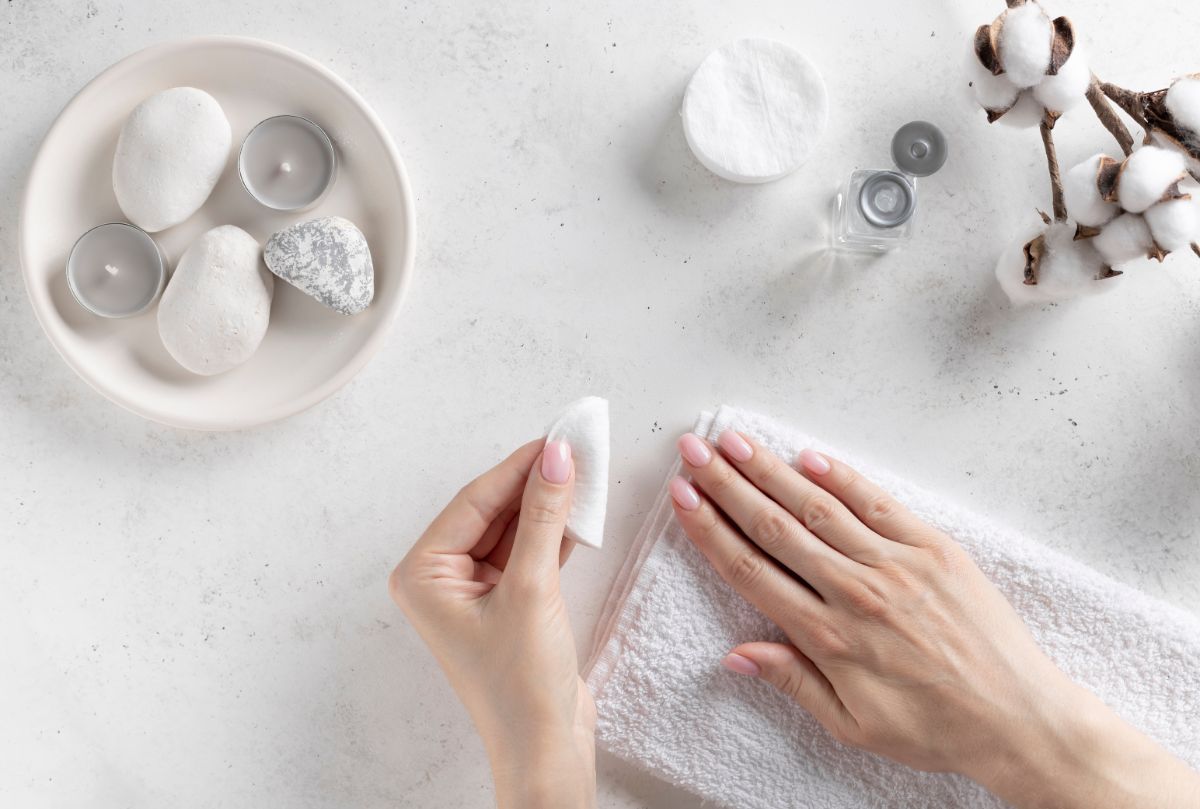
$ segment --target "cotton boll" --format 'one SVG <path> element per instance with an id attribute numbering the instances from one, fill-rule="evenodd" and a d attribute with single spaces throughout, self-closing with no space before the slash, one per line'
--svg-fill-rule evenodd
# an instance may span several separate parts
<path id="1" fill-rule="evenodd" d="M 1058 113 L 1063 113 L 1075 105 L 1084 98 L 1091 80 L 1091 74 L 1085 56 L 1077 43 L 1071 54 L 1055 75 L 1044 77 L 1041 82 L 1034 87 L 1033 94 L 1036 100 L 1045 108 Z"/>
<path id="2" fill-rule="evenodd" d="M 1064 201 L 1070 215 L 1078 224 L 1088 226 L 1100 226 L 1115 217 L 1120 212 L 1119 205 L 1104 200 L 1100 193 L 1097 182 L 1100 163 L 1107 155 L 1097 154 L 1088 160 L 1074 167 L 1063 176 L 1063 185 Z"/>
<path id="3" fill-rule="evenodd" d="M 996 265 L 996 276 L 1001 287 L 1012 303 L 1016 305 L 1056 302 L 1098 294 L 1113 289 L 1113 279 L 1098 279 L 1105 267 L 1105 262 L 1087 240 L 1074 240 L 1074 227 L 1064 223 L 1057 223 L 1016 240 L 1008 246 Z M 1038 264 L 1038 284 L 1032 285 L 1024 284 L 1025 246 L 1039 236 L 1043 238 L 1043 249 Z"/>
<path id="4" fill-rule="evenodd" d="M 1200 185 L 1190 183 L 1180 189 L 1192 195 L 1189 199 L 1178 199 L 1160 202 L 1152 206 L 1145 212 L 1144 217 L 1156 244 L 1166 251 L 1187 250 L 1193 242 L 1200 240 Z"/>
<path id="5" fill-rule="evenodd" d="M 1179 79 L 1172 84 L 1165 97 L 1165 106 L 1170 115 L 1179 126 L 1191 132 L 1196 138 L 1200 139 L 1200 74 Z"/>
<path id="6" fill-rule="evenodd" d="M 1039 126 L 1044 117 L 1045 111 L 1041 104 L 1036 101 L 1030 92 L 1022 92 L 1016 104 L 1002 117 L 998 119 L 1000 123 L 1016 128 L 1030 128 Z"/>
<path id="7" fill-rule="evenodd" d="M 1145 146 L 1135 151 L 1126 161 L 1118 178 L 1117 193 L 1122 209 L 1132 213 L 1141 213 L 1160 200 L 1172 184 L 1184 176 L 1186 164 L 1184 158 L 1179 152 L 1152 146 Z"/>
<path id="8" fill-rule="evenodd" d="M 1038 84 L 1043 78 L 1050 65 L 1054 31 L 1051 21 L 1038 4 L 1032 1 L 1006 11 L 999 37 L 999 57 L 1008 77 L 1017 87 L 1028 88 Z"/>
<path id="9" fill-rule="evenodd" d="M 1075 240 L 1075 228 L 1065 223 L 1055 223 L 1045 230 L 1045 248 L 1038 269 L 1038 286 L 1047 301 L 1060 301 L 1097 294 L 1113 288 L 1112 279 L 1097 280 L 1104 269 L 1104 261 L 1089 240 Z"/>
<path id="10" fill-rule="evenodd" d="M 989 112 L 1007 110 L 1016 103 L 1020 90 L 1003 75 L 995 75 L 981 64 L 972 51 L 969 57 L 969 73 L 975 98 L 978 104 Z"/>
<path id="11" fill-rule="evenodd" d="M 1134 260 L 1146 258 L 1153 247 L 1153 238 L 1144 217 L 1126 212 L 1103 227 L 1100 233 L 1090 240 L 1097 251 L 1110 266 L 1115 267 Z"/>

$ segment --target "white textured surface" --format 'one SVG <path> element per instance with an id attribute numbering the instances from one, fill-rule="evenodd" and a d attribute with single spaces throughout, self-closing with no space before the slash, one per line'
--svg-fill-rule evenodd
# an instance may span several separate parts
<path id="1" fill-rule="evenodd" d="M 572 403 L 561 412 L 547 430 L 547 441 L 566 441 L 572 450 L 575 472 L 575 481 L 566 535 L 571 539 L 597 549 L 603 544 L 609 482 L 610 452 L 610 422 L 608 402 L 600 397 L 589 396 Z"/>
<path id="2" fill-rule="evenodd" d="M 204 375 L 220 373 L 245 362 L 258 347 L 268 327 L 275 280 L 262 264 L 262 247 L 251 235 L 233 225 L 223 225 L 203 233 L 182 255 L 156 310 L 159 333 L 165 347 L 176 361 L 193 373 Z"/>
<path id="3" fill-rule="evenodd" d="M 1005 804 L 962 777 L 913 771 L 881 757 L 842 747 L 804 710 L 767 683 L 731 674 L 718 663 L 731 648 L 748 641 L 786 641 L 786 635 L 723 580 L 678 526 L 665 484 L 637 540 L 637 557 L 644 561 L 621 572 L 625 603 L 601 621 L 613 631 L 601 639 L 586 679 L 595 696 L 599 719 L 597 738 L 602 747 L 694 790 L 699 796 L 736 809 L 858 809 L 891 806 L 931 809 L 1001 809 Z M 1149 598 L 986 518 L 962 509 L 863 458 L 835 449 L 774 418 L 735 408 L 723 407 L 700 416 L 695 431 L 712 441 L 728 427 L 739 429 L 790 462 L 807 446 L 840 457 L 891 492 L 916 514 L 961 543 L 1014 607 L 1049 657 L 1133 724 L 1193 766 L 1200 766 L 1200 728 L 1190 719 L 1200 713 L 1200 618 Z"/>
<path id="4" fill-rule="evenodd" d="M 960 73 L 966 39 L 1004 3 L 865 0 L 833 4 L 684 2 L 444 3 L 15 0 L 0 4 L 0 54 L 6 114 L 0 118 L 0 585 L 0 803 L 26 807 L 195 805 L 394 808 L 489 807 L 487 768 L 462 708 L 385 593 L 385 574 L 456 487 L 536 432 L 563 401 L 594 392 L 612 402 L 614 465 L 605 551 L 576 550 L 563 579 L 581 648 L 586 648 L 603 597 L 696 409 L 724 399 L 779 414 L 1135 586 L 1200 612 L 1200 297 L 1194 255 L 1131 267 L 1120 291 L 1067 306 L 1009 310 L 992 277 L 997 251 L 1050 204 L 1038 133 L 986 125 Z M 110 405 L 75 377 L 40 334 L 20 284 L 15 233 L 19 192 L 39 139 L 71 92 L 121 55 L 164 38 L 218 32 L 268 36 L 327 62 L 366 96 L 393 130 L 418 194 L 418 275 L 391 342 L 346 389 L 310 412 L 252 432 L 201 435 L 151 425 Z M 685 145 L 677 114 L 685 83 L 706 53 L 740 35 L 793 41 L 825 74 L 832 112 L 822 151 L 798 174 L 766 186 L 729 186 L 698 165 Z M 945 169 L 922 184 L 914 247 L 872 263 L 833 263 L 822 256 L 831 193 L 851 169 L 884 164 L 892 131 L 914 117 L 943 125 L 953 150 Z M 1086 29 L 1097 74 L 1130 87 L 1155 87 L 1196 68 L 1192 12 L 1184 3 L 1069 2 L 1054 7 Z M 695 800 L 602 756 L 601 807 L 694 807 Z M 1066 167 L 1113 144 L 1080 104 L 1054 129 Z"/>
<path id="5" fill-rule="evenodd" d="M 231 142 L 231 127 L 218 102 L 206 92 L 192 87 L 175 87 L 152 95 L 133 109 L 121 130 L 113 162 L 113 187 L 121 209 L 131 222 L 150 232 L 160 231 L 184 221 L 202 206 L 214 188 L 229 158 Z"/>

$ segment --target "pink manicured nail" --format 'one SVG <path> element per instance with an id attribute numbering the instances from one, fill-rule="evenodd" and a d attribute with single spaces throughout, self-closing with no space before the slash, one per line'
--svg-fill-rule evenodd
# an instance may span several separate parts
<path id="1" fill-rule="evenodd" d="M 829 461 L 823 456 L 811 449 L 806 448 L 801 451 L 799 458 L 801 465 L 808 471 L 819 476 L 828 473 L 831 468 Z"/>
<path id="2" fill-rule="evenodd" d="M 734 460 L 743 463 L 749 461 L 753 456 L 753 450 L 749 443 L 737 432 L 727 429 L 718 436 L 718 444 L 725 453 Z"/>
<path id="3" fill-rule="evenodd" d="M 678 450 L 685 461 L 693 467 L 705 466 L 711 459 L 712 455 L 708 445 L 693 433 L 687 433 L 680 438 L 677 443 Z"/>
<path id="4" fill-rule="evenodd" d="M 693 511 L 700 507 L 700 498 L 694 487 L 683 478 L 677 476 L 670 481 L 669 488 L 672 499 L 682 508 L 687 511 Z"/>
<path id="5" fill-rule="evenodd" d="M 554 484 L 563 484 L 568 480 L 571 470 L 571 447 L 564 441 L 548 442 L 544 447 L 541 468 L 541 475 L 548 482 Z"/>
<path id="6" fill-rule="evenodd" d="M 760 668 L 755 662 L 748 658 L 736 653 L 730 653 L 721 661 L 722 665 L 734 672 L 742 675 L 755 677 L 760 674 Z"/>

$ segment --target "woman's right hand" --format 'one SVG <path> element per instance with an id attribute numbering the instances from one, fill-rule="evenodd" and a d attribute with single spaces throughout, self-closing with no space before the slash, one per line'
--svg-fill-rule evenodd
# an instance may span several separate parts
<path id="1" fill-rule="evenodd" d="M 843 463 L 806 449 L 797 470 L 738 432 L 725 431 L 715 448 L 691 433 L 678 442 L 689 482 L 680 477 L 670 483 L 676 514 L 688 536 L 729 583 L 784 630 L 791 644 L 752 642 L 735 647 L 723 663 L 733 671 L 765 679 L 811 712 L 837 739 L 919 769 L 963 773 L 1015 805 L 1025 807 L 1200 807 L 1200 776 L 1124 722 L 1095 697 L 1068 679 L 1041 651 L 1015 611 L 955 541 L 917 519 L 898 502 Z"/>

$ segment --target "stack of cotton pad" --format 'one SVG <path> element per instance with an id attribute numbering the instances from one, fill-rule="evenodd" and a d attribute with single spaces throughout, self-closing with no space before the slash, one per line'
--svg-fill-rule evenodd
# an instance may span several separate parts
<path id="1" fill-rule="evenodd" d="M 713 52 L 703 61 L 688 85 L 681 112 L 686 140 L 699 161 L 715 174 L 734 182 L 763 183 L 788 175 L 802 164 L 825 128 L 828 106 L 825 84 L 815 67 L 799 51 L 781 43 L 764 39 L 741 39 Z"/>

